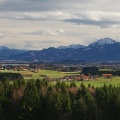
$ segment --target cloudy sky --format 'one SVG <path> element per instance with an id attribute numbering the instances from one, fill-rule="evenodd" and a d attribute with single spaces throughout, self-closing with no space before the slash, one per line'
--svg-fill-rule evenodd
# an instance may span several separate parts
<path id="1" fill-rule="evenodd" d="M 0 0 L 0 46 L 6 46 L 11 48 L 26 49 L 37 49 L 39 50 L 44 48 L 53 47 L 63 46 L 73 44 L 79 44 L 88 45 L 88 44 L 97 40 L 101 38 L 109 37 L 116 40 L 120 42 L 120 1 L 118 0 Z"/>

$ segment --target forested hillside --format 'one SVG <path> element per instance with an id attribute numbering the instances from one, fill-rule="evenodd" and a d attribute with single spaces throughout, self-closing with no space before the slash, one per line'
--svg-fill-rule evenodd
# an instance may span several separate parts
<path id="1" fill-rule="evenodd" d="M 67 85 L 63 82 L 58 82 L 54 85 L 49 85 L 51 84 L 44 80 L 31 80 L 26 83 L 22 80 L 15 80 L 14 79 L 13 84 L 10 84 L 8 80 L 4 79 L 1 83 L 0 81 L 0 120 L 120 120 L 120 86 L 116 87 L 111 85 L 108 86 L 104 85 L 103 87 L 95 88 L 89 84 L 86 88 L 83 84 L 78 88 L 77 88 L 74 82 L 73 83 L 72 81 L 70 85 Z"/>

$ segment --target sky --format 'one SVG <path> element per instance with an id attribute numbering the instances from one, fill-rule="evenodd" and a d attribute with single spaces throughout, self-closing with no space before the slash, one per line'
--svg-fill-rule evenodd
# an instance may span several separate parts
<path id="1" fill-rule="evenodd" d="M 78 44 L 87 45 L 99 39 L 108 37 L 120 42 L 120 1 L 118 0 L 0 0 L 0 46 L 6 46 L 10 48 L 24 49 L 31 50 L 40 50 L 45 48 L 52 47 L 65 46 L 73 44 Z"/>

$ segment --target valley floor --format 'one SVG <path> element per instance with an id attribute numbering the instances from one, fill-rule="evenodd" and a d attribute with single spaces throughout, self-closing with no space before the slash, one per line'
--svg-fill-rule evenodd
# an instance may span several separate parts
<path id="1" fill-rule="evenodd" d="M 57 79 L 60 79 L 64 77 L 65 76 L 74 75 L 78 75 L 81 73 L 79 72 L 63 72 L 48 70 L 39 70 L 37 73 L 28 71 L 19 71 L 5 70 L 1 70 L 0 72 L 8 72 L 19 73 L 23 76 L 26 81 L 30 80 L 31 79 L 38 79 L 36 78 L 42 79 L 46 76 L 50 78 L 48 79 L 55 79 L 53 80 Z M 83 81 L 75 81 L 75 82 L 78 87 L 82 84 L 80 83 L 84 83 L 85 86 L 88 86 L 90 84 L 91 86 L 98 87 L 103 86 L 104 84 L 108 85 L 112 84 L 110 85 L 120 86 L 120 77 L 116 76 L 118 77 L 107 78 L 99 77 L 93 80 Z M 71 81 L 65 81 L 65 83 L 70 84 Z M 56 82 L 57 81 L 53 81 L 52 83 L 51 81 L 51 84 L 55 84 Z"/>

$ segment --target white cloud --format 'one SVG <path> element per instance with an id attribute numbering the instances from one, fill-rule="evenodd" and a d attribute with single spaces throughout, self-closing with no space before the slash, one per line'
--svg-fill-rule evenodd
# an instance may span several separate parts
<path id="1" fill-rule="evenodd" d="M 11 46 L 23 48 L 33 48 L 35 47 L 39 49 L 39 46 L 41 46 L 40 48 L 48 47 L 52 45 L 57 46 L 61 45 L 63 44 L 58 41 L 62 41 L 64 45 L 76 43 L 84 43 L 86 44 L 97 39 L 105 37 L 117 38 L 117 40 L 120 40 L 119 34 L 120 22 L 120 4 L 119 0 L 59 0 L 61 1 L 55 0 L 0 0 L 0 36 L 1 40 L 0 43 L 2 44 L 7 43 L 11 44 Z M 20 46 L 19 40 L 23 41 Z M 56 40 L 59 42 L 52 42 L 52 40 Z M 54 44 L 49 44 L 49 43 L 53 43 Z M 40 42 L 40 44 L 37 43 Z M 17 37 L 12 37 L 15 36 Z M 40 41 L 37 40 L 39 39 Z M 90 42 L 87 41 L 89 40 Z"/>
<path id="2" fill-rule="evenodd" d="M 60 29 L 56 31 L 58 32 L 56 33 L 61 34 L 65 34 L 65 30 L 61 29 Z"/>
<path id="3" fill-rule="evenodd" d="M 28 49 L 31 50 L 29 49 L 37 50 L 38 49 L 39 50 L 44 48 L 53 47 L 54 47 L 54 45 L 61 43 L 61 41 L 55 40 L 39 40 L 41 41 L 37 40 L 36 41 L 32 41 L 28 42 L 28 41 L 23 42 L 21 47 L 26 48 L 24 49 Z"/>
<path id="4" fill-rule="evenodd" d="M 29 35 L 42 36 L 56 36 L 64 34 L 66 32 L 62 29 L 60 29 L 56 31 L 50 30 L 52 29 L 48 29 L 46 30 L 41 30 L 33 32 L 22 33 L 22 34 Z"/>
<path id="5" fill-rule="evenodd" d="M 37 12 L 14 12 L 10 13 L 12 12 L 0 13 L 0 18 L 3 19 L 9 19 L 24 20 L 32 20 L 37 21 L 52 20 L 62 20 L 74 17 L 74 15 L 70 14 L 69 13 L 56 10 L 55 11 L 51 11 Z"/>
<path id="6" fill-rule="evenodd" d="M 2 38 L 6 36 L 5 34 L 1 33 L 0 34 L 0 38 Z"/>
<path id="7" fill-rule="evenodd" d="M 27 34 L 35 35 L 48 36 L 57 36 L 57 33 L 49 30 L 41 30 L 41 31 L 29 33 Z"/>
<path id="8" fill-rule="evenodd" d="M 44 40 L 40 41 L 40 43 L 49 44 L 47 43 L 51 44 L 56 43 L 61 43 L 61 41 L 55 40 Z"/>

